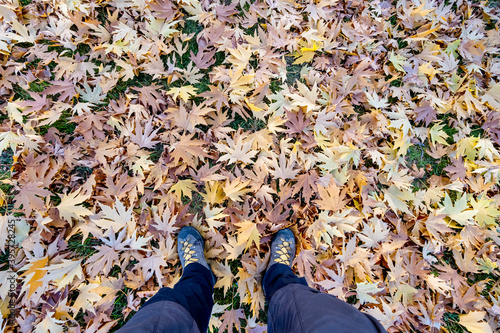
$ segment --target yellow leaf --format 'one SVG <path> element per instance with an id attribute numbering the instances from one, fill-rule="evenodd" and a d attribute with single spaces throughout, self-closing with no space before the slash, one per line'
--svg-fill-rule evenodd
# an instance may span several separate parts
<path id="1" fill-rule="evenodd" d="M 392 63 L 396 70 L 403 72 L 406 72 L 403 68 L 402 66 L 406 64 L 407 57 L 406 59 L 405 57 L 400 55 L 396 55 L 393 51 L 390 51 L 389 56 L 389 61 Z"/>
<path id="2" fill-rule="evenodd" d="M 458 39 L 453 42 L 448 44 L 448 45 L 445 50 L 445 54 L 446 53 L 449 55 L 453 55 L 455 59 L 458 57 L 457 50 L 462 40 Z"/>
<path id="3" fill-rule="evenodd" d="M 440 73 L 442 72 L 434 68 L 430 62 L 425 64 L 420 65 L 418 69 L 420 73 L 424 74 L 429 76 L 429 81 L 433 81 L 432 80 L 436 74 Z"/>
<path id="4" fill-rule="evenodd" d="M 225 185 L 224 186 L 223 190 L 227 197 L 234 201 L 243 201 L 242 197 L 240 197 L 250 191 L 250 190 L 246 188 L 250 182 L 250 180 L 249 180 L 245 182 L 241 182 L 241 178 L 237 178 L 232 181 L 227 180 Z"/>
<path id="5" fill-rule="evenodd" d="M 42 270 L 46 265 L 48 261 L 48 257 L 47 256 L 40 259 L 36 260 L 38 258 L 32 258 L 33 261 L 29 261 L 29 264 L 25 265 L 24 269 L 28 270 L 19 276 L 24 278 L 26 275 L 26 279 L 23 285 L 25 286 L 29 285 L 28 292 L 28 297 L 29 299 L 37 289 L 43 285 L 43 281 L 40 280 L 46 275 L 46 270 Z"/>
<path id="6" fill-rule="evenodd" d="M 245 251 L 251 246 L 252 242 L 256 244 L 257 247 L 260 251 L 260 234 L 257 228 L 257 223 L 247 220 L 243 220 L 245 221 L 235 224 L 239 228 L 238 233 L 238 244 L 240 245 L 246 243 Z"/>
<path id="7" fill-rule="evenodd" d="M 408 204 L 404 201 L 408 201 L 413 199 L 412 194 L 406 191 L 402 191 L 395 186 L 396 185 L 392 185 L 386 190 L 384 190 L 384 197 L 390 207 L 396 212 L 400 211 L 407 214 L 412 215 L 408 208 Z"/>
<path id="8" fill-rule="evenodd" d="M 37 324 L 36 324 L 35 328 L 33 332 L 36 333 L 63 333 L 65 330 L 63 325 L 67 323 L 66 322 L 62 320 L 57 320 L 54 316 L 54 312 L 47 312 L 44 319 Z"/>
<path id="9" fill-rule="evenodd" d="M 448 144 L 445 138 L 449 136 L 442 130 L 444 126 L 444 124 L 440 125 L 436 124 L 429 130 L 430 140 L 432 145 L 435 146 L 436 142 L 444 145 L 448 145 Z"/>
<path id="10" fill-rule="evenodd" d="M 465 194 L 457 200 L 456 200 L 454 205 L 451 200 L 451 199 L 447 193 L 446 193 L 443 204 L 439 206 L 444 207 L 443 214 L 447 214 L 449 218 L 455 221 L 463 226 L 469 224 L 473 224 L 471 221 L 478 211 L 475 209 L 469 211 L 467 201 L 467 197 Z"/>
<path id="11" fill-rule="evenodd" d="M 471 197 L 470 204 L 477 212 L 474 218 L 476 222 L 477 222 L 479 226 L 484 227 L 495 226 L 497 218 L 500 217 L 500 211 L 497 206 L 494 199 L 488 199 L 484 194 L 475 199 Z"/>
<path id="12" fill-rule="evenodd" d="M 299 52 L 295 52 L 293 55 L 297 58 L 293 63 L 294 64 L 301 64 L 306 62 L 310 62 L 314 57 L 315 53 L 315 51 L 322 49 L 321 48 L 315 41 L 312 46 L 308 47 L 302 47 Z"/>
<path id="13" fill-rule="evenodd" d="M 208 181 L 206 182 L 205 183 L 205 190 L 206 194 L 202 193 L 200 193 L 204 199 L 204 201 L 213 205 L 214 204 L 219 204 L 223 202 L 224 198 L 225 197 L 224 192 L 219 182 L 215 181 Z"/>
<path id="14" fill-rule="evenodd" d="M 231 288 L 234 277 L 229 266 L 227 264 L 223 264 L 219 262 L 212 262 L 211 267 L 214 273 L 218 278 L 217 282 L 214 287 L 217 288 L 223 287 L 224 293 L 224 297 L 229 288 Z"/>
<path id="15" fill-rule="evenodd" d="M 360 283 L 356 283 L 357 287 L 356 289 L 356 293 L 358 298 L 362 304 L 369 303 L 373 303 L 378 304 L 379 302 L 372 296 L 369 294 L 375 294 L 385 289 L 383 288 L 379 288 L 377 283 L 362 282 Z"/>
<path id="16" fill-rule="evenodd" d="M 263 109 L 256 106 L 249 101 L 248 98 L 245 97 L 245 101 L 249 108 L 254 112 L 258 112 L 263 111 Z"/>
<path id="17" fill-rule="evenodd" d="M 169 189 L 169 193 L 174 193 L 179 201 L 181 201 L 182 197 L 182 196 L 186 196 L 190 199 L 192 199 L 192 192 L 197 190 L 195 186 L 196 182 L 192 180 L 188 179 L 184 179 L 186 180 L 180 180 Z"/>
<path id="18" fill-rule="evenodd" d="M 223 226 L 227 223 L 224 221 L 217 221 L 224 218 L 230 215 L 222 213 L 223 212 L 225 208 L 224 207 L 220 208 L 212 208 L 212 210 L 209 206 L 208 202 L 204 207 L 203 211 L 204 211 L 206 221 L 209 226 L 213 228 L 218 228 Z"/>
<path id="19" fill-rule="evenodd" d="M 478 142 L 479 138 L 475 137 L 469 137 L 461 139 L 460 139 L 457 144 L 456 153 L 456 159 L 460 156 L 462 156 L 469 160 L 474 160 L 476 157 L 478 153 L 476 149 L 475 148 Z"/>
<path id="20" fill-rule="evenodd" d="M 412 36 L 410 37 L 413 39 L 418 39 L 423 38 L 432 33 L 440 29 L 440 26 L 437 26 L 437 27 L 425 31 Z"/>
<path id="21" fill-rule="evenodd" d="M 486 322 L 482 322 L 486 314 L 486 311 L 472 311 L 467 314 L 459 315 L 460 320 L 459 321 L 460 325 L 465 327 L 472 333 L 493 333 L 491 328 Z"/>
<path id="22" fill-rule="evenodd" d="M 185 102 L 187 102 L 190 97 L 190 95 L 195 96 L 196 96 L 197 92 L 195 87 L 191 85 L 187 85 L 189 86 L 184 86 L 179 88 L 175 87 L 170 89 L 167 93 L 172 95 L 175 100 L 178 96 L 179 97 Z"/>
<path id="23" fill-rule="evenodd" d="M 317 44 L 318 43 L 314 43 L 312 47 L 305 47 L 301 48 L 301 52 L 313 52 L 320 49 Z"/>

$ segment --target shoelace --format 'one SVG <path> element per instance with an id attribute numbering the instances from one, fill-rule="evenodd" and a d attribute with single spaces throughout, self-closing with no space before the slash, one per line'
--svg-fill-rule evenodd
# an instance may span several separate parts
<path id="1" fill-rule="evenodd" d="M 196 258 L 196 251 L 191 248 L 195 245 L 193 244 L 186 240 L 187 241 L 182 242 L 182 254 L 186 265 L 193 262 L 197 262 L 200 258 Z"/>
<path id="2" fill-rule="evenodd" d="M 282 238 L 280 238 L 281 242 L 281 243 L 277 244 L 278 249 L 277 249 L 276 253 L 280 255 L 276 259 L 275 257 L 274 262 L 278 263 L 282 263 L 288 265 L 290 265 L 291 249 L 289 246 L 290 244 L 291 243 Z"/>

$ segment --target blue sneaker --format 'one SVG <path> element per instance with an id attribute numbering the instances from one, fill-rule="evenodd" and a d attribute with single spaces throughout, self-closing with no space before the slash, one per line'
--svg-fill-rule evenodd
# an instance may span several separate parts
<path id="1" fill-rule="evenodd" d="M 184 226 L 180 231 L 178 235 L 177 244 L 177 248 L 180 261 L 183 269 L 188 265 L 195 262 L 200 264 L 210 270 L 212 278 L 214 284 L 216 280 L 211 268 L 207 262 L 204 253 L 204 240 L 198 230 L 193 227 L 189 226 Z"/>
<path id="2" fill-rule="evenodd" d="M 285 264 L 291 267 L 293 261 L 295 257 L 296 248 L 295 243 L 295 237 L 292 231 L 288 227 L 287 229 L 283 229 L 277 232 L 271 243 L 271 253 L 269 266 L 278 263 Z"/>

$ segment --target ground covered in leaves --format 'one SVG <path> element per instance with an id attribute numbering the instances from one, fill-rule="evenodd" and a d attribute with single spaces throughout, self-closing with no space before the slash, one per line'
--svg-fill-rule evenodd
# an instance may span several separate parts
<path id="1" fill-rule="evenodd" d="M 0 130 L 1 214 L 0 218 L 2 329 L 23 332 L 104 332 L 116 330 L 160 287 L 174 285 L 182 274 L 174 243 L 180 227 L 190 224 L 198 228 L 206 238 L 207 256 L 218 278 L 211 331 L 266 332 L 265 300 L 260 284 L 268 259 L 268 247 L 273 232 L 291 226 L 299 240 L 294 268 L 312 287 L 336 296 L 373 315 L 391 332 L 498 332 L 500 319 L 499 245 L 500 107 L 500 58 L 499 11 L 493 3 L 457 0 L 343 1 L 242 0 L 238 2 L 179 0 L 54 0 L 0 0 Z M 10 221 L 15 220 L 15 248 L 8 249 Z M 10 298 L 16 303 L 16 318 L 8 320 Z M 13 271 L 18 277 L 13 293 L 7 278 Z"/>

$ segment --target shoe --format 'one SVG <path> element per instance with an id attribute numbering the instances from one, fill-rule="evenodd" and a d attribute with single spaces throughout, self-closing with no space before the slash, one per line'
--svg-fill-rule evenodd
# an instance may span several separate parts
<path id="1" fill-rule="evenodd" d="M 177 248 L 182 267 L 184 269 L 186 265 L 196 262 L 211 270 L 205 258 L 204 251 L 204 240 L 199 232 L 193 227 L 189 226 L 184 226 L 180 231 L 178 235 L 178 239 Z"/>
<path id="2" fill-rule="evenodd" d="M 290 268 L 295 257 L 296 246 L 295 248 L 295 237 L 292 231 L 288 229 L 283 229 L 277 232 L 271 243 L 271 253 L 269 266 L 278 263 L 288 265 Z"/>

